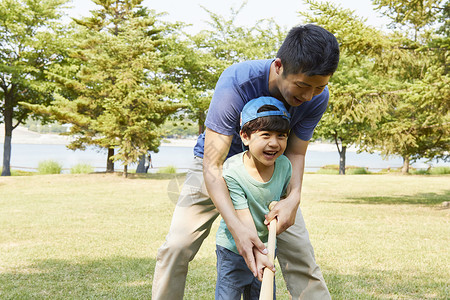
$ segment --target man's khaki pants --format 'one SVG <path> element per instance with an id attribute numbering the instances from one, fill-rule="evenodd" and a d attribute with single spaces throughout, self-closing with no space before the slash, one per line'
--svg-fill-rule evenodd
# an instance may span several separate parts
<path id="1" fill-rule="evenodd" d="M 174 300 L 183 299 L 185 285 L 189 262 L 194 258 L 204 240 L 209 234 L 212 224 L 219 214 L 208 194 L 204 185 L 202 169 L 202 159 L 196 157 L 188 173 L 180 194 L 176 207 L 173 214 L 171 226 L 165 242 L 158 251 L 152 290 L 152 300 Z M 293 299 L 309 299 L 314 300 L 331 299 L 330 295 L 320 270 L 315 261 L 314 254 L 300 209 L 299 208 L 295 224 L 277 237 L 277 256 L 288 289 Z"/>

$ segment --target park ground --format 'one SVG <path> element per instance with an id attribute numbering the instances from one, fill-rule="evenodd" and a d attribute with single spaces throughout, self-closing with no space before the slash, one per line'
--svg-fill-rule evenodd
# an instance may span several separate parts
<path id="1" fill-rule="evenodd" d="M 116 174 L 100 174 L 70 175 L 0 176 L 0 299 L 150 299 L 157 249 L 163 242 L 169 226 L 179 187 L 183 181 L 183 177 L 148 175 L 126 179 Z M 443 203 L 450 200 L 450 176 L 353 175 L 349 176 L 305 174 L 301 206 L 317 259 L 334 299 L 450 299 L 449 281 L 450 275 L 448 247 L 450 243 L 450 210 Z M 192 263 L 188 275 L 185 299 L 214 299 L 215 271 L 214 234 L 210 234 Z M 288 299 L 280 271 L 277 273 L 278 299 Z M 216 220 L 212 232 L 218 227 Z"/>

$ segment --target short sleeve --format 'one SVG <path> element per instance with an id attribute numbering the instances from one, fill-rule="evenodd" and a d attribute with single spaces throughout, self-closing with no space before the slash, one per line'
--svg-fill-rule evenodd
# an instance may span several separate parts
<path id="1" fill-rule="evenodd" d="M 289 159 L 285 158 L 287 159 L 287 165 L 285 173 L 284 171 L 285 181 L 283 186 L 282 197 L 286 196 L 287 191 L 287 187 L 289 184 L 291 179 L 292 173 L 292 166 L 289 160 Z"/>
<path id="2" fill-rule="evenodd" d="M 243 189 L 239 183 L 232 177 L 228 175 L 225 175 L 224 178 L 228 188 L 233 205 L 235 209 L 244 209 L 248 208 L 248 203 L 247 198 Z"/>
<path id="3" fill-rule="evenodd" d="M 230 70 L 226 70 L 221 76 L 218 81 L 209 107 L 205 122 L 205 126 L 210 129 L 221 134 L 228 135 L 233 135 L 236 131 L 236 129 L 239 125 L 240 117 L 240 113 L 244 104 L 244 103 L 239 93 L 236 88 L 235 78 L 232 75 Z"/>

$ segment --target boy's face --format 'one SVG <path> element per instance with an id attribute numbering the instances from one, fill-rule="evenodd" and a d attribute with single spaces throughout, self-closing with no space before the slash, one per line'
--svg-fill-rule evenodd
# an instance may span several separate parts
<path id="1" fill-rule="evenodd" d="M 284 153 L 287 143 L 288 134 L 279 132 L 271 131 L 258 131 L 254 132 L 248 137 L 245 133 L 241 131 L 241 138 L 245 146 L 249 146 L 249 151 L 253 160 L 255 160 L 255 164 L 262 164 L 265 166 L 272 166 L 277 158 Z"/>
<path id="2" fill-rule="evenodd" d="M 331 75 L 324 76 L 320 75 L 308 76 L 303 73 L 295 74 L 289 74 L 284 77 L 283 71 L 283 67 L 280 60 L 279 65 L 275 64 L 276 71 L 278 76 L 276 82 L 278 93 L 278 97 L 282 97 L 284 101 L 291 106 L 299 106 L 303 103 L 311 100 L 313 96 L 320 95 L 327 85 Z"/>

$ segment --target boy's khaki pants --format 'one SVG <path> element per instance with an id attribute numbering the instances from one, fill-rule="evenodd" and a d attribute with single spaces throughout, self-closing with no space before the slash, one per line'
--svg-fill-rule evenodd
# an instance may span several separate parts
<path id="1" fill-rule="evenodd" d="M 171 226 L 165 242 L 158 251 L 152 290 L 152 300 L 181 300 L 183 297 L 189 262 L 194 258 L 204 240 L 210 232 L 211 226 L 219 214 L 208 194 L 204 185 L 202 169 L 202 159 L 196 157 L 188 173 L 180 194 L 176 207 L 173 214 Z M 314 300 L 331 299 L 330 295 L 320 270 L 315 261 L 314 254 L 300 209 L 299 208 L 295 224 L 277 237 L 277 256 L 288 289 L 293 299 L 309 299 Z"/>

